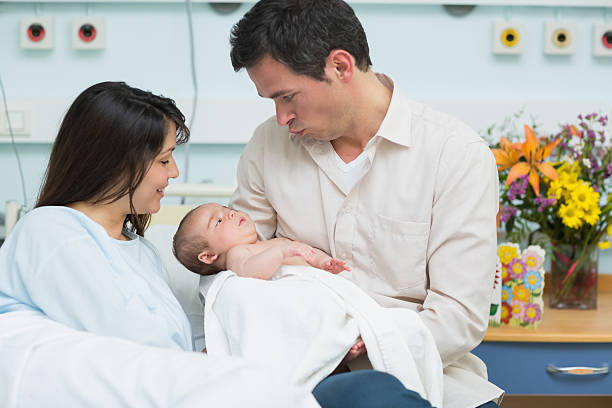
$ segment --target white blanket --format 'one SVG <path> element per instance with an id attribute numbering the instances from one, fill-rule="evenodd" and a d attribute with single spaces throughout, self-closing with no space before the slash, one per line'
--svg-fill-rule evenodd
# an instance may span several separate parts
<path id="1" fill-rule="evenodd" d="M 68 407 L 109 408 L 129 407 L 150 408 L 170 407 L 177 408 L 213 407 L 241 408 L 246 406 L 257 408 L 285 407 L 315 408 L 319 406 L 308 390 L 288 384 L 286 380 L 264 369 L 234 358 L 214 358 L 201 353 L 183 352 L 146 346 L 122 339 L 100 336 L 77 331 L 50 320 L 39 313 L 26 311 L 0 314 L 0 408 Z"/>
<path id="2" fill-rule="evenodd" d="M 409 389 L 417 392 L 435 407 L 442 407 L 442 365 L 433 337 L 414 311 L 395 308 L 383 308 L 353 283 L 343 278 L 309 266 L 283 266 L 271 281 L 237 277 L 232 271 L 220 272 L 213 280 L 202 278 L 200 291 L 205 298 L 205 339 L 209 356 L 239 356 L 268 366 L 296 385 L 304 385 L 311 389 L 333 371 L 360 335 L 363 339 L 373 368 L 393 374 Z"/>

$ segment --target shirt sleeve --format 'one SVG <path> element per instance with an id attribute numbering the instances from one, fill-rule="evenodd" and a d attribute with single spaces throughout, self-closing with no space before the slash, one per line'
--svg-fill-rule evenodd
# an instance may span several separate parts
<path id="1" fill-rule="evenodd" d="M 261 239 L 269 239 L 274 237 L 276 232 L 277 224 L 276 212 L 266 197 L 265 190 L 265 156 L 267 137 L 266 137 L 268 121 L 258 127 L 255 132 L 253 137 L 246 146 L 239 160 L 237 171 L 237 188 L 231 197 L 229 206 L 233 209 L 247 213 L 256 224 L 258 234 Z"/>
<path id="2" fill-rule="evenodd" d="M 498 208 L 498 176 L 493 155 L 483 141 L 460 142 L 457 138 L 448 141 L 442 153 L 436 183 L 427 256 L 427 271 L 429 279 L 429 288 L 420 312 L 420 316 L 433 334 L 445 366 L 449 365 L 479 344 L 483 337 L 487 327 L 496 263 L 496 215 Z"/>
<path id="3" fill-rule="evenodd" d="M 145 344 L 167 348 L 182 349 L 176 331 L 168 325 L 171 317 L 150 301 L 152 294 L 146 281 L 130 272 L 107 256 L 102 248 L 89 236 L 84 235 L 61 244 L 36 262 L 34 270 L 26 274 L 27 278 L 26 286 L 32 301 L 40 310 L 52 319 L 66 324 L 78 330 L 82 330 L 101 335 L 115 336 Z"/>

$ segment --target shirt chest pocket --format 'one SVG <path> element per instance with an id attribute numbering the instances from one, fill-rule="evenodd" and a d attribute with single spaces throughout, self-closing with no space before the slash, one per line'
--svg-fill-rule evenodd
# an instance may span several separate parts
<path id="1" fill-rule="evenodd" d="M 370 253 L 373 271 L 386 281 L 394 289 L 399 292 L 403 290 L 419 286 L 423 286 L 426 278 L 426 254 L 429 230 L 429 223 L 410 222 L 399 220 L 382 215 L 377 215 L 372 225 Z"/>

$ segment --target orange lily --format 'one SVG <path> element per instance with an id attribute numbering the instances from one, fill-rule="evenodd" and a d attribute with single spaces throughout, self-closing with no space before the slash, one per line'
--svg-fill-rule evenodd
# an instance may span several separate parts
<path id="1" fill-rule="evenodd" d="M 560 138 L 549 143 L 545 147 L 540 147 L 537 137 L 531 128 L 525 124 L 525 141 L 521 145 L 521 152 L 526 161 L 518 161 L 511 168 L 505 183 L 508 186 L 519 177 L 529 174 L 529 182 L 537 196 L 539 196 L 539 179 L 538 170 L 545 176 L 553 180 L 558 178 L 558 175 L 552 164 L 542 161 L 549 156 L 560 141 Z"/>
<path id="2" fill-rule="evenodd" d="M 519 159 L 523 154 L 520 149 L 521 143 L 516 143 L 512 144 L 508 139 L 501 135 L 500 142 L 500 149 L 490 149 L 494 155 L 496 162 L 499 171 L 504 170 L 511 167 L 516 164 Z"/>
<path id="3" fill-rule="evenodd" d="M 577 129 L 574 125 L 570 125 L 570 127 L 569 125 L 570 131 L 573 136 L 580 137 Z"/>

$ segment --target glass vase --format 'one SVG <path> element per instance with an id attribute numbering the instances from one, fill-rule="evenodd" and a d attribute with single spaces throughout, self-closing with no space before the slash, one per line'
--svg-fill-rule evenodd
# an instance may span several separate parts
<path id="1" fill-rule="evenodd" d="M 550 307 L 561 309 L 596 309 L 597 303 L 598 247 L 594 245 L 583 249 L 581 246 L 569 245 L 555 245 L 552 252 L 551 261 Z"/>

